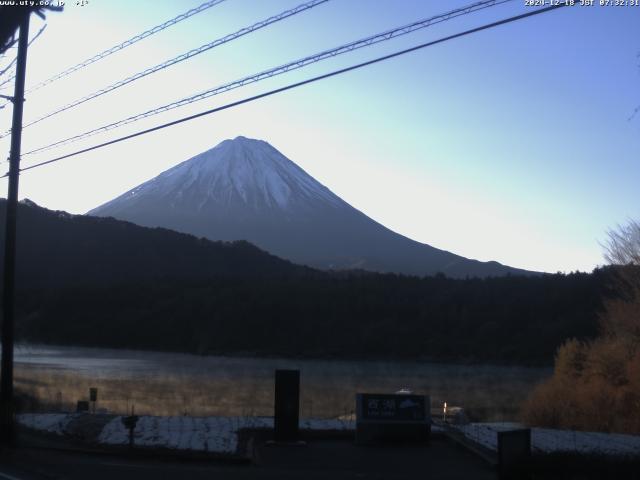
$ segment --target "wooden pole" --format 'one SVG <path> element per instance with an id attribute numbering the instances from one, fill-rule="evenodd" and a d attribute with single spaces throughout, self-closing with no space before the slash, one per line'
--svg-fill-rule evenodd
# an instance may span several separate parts
<path id="1" fill-rule="evenodd" d="M 13 104 L 13 109 L 8 194 L 6 208 L 6 217 L 2 309 L 2 352 L 0 368 L 0 446 L 13 446 L 15 442 L 13 379 L 15 288 L 16 243 L 16 225 L 20 163 L 23 110 L 30 12 L 26 9 L 19 28 L 19 39 L 17 57 L 17 64 Z"/>

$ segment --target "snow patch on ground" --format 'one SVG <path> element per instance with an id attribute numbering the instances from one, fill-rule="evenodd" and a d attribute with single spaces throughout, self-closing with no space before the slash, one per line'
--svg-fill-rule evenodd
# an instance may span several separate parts
<path id="1" fill-rule="evenodd" d="M 134 431 L 134 443 L 139 446 L 231 454 L 236 453 L 238 448 L 238 431 L 245 429 L 273 429 L 273 417 L 167 417 L 141 416 Z M 532 451 L 543 453 L 566 452 L 620 456 L 640 455 L 640 436 L 532 428 Z M 497 432 L 523 428 L 522 424 L 505 422 L 501 423 L 475 423 L 453 427 L 468 439 L 491 450 L 497 451 Z M 68 424 L 80 414 L 37 413 L 17 415 L 17 421 L 26 427 L 60 435 L 68 434 Z M 305 418 L 300 420 L 300 428 L 304 430 L 327 431 L 352 431 L 356 428 L 354 420 Z M 98 437 L 98 442 L 108 445 L 128 445 L 129 433 L 122 423 L 122 417 L 117 416 L 107 423 Z M 440 427 L 432 426 L 432 431 L 440 431 Z"/>
<path id="2" fill-rule="evenodd" d="M 614 434 L 538 428 L 531 428 L 532 451 L 542 453 L 566 452 L 588 454 L 599 454 L 613 456 L 640 456 L 640 436 L 620 434 Z M 454 427 L 468 439 L 489 449 L 497 451 L 497 432 L 523 428 L 519 423 L 477 423 Z"/>
<path id="3" fill-rule="evenodd" d="M 16 416 L 17 422 L 20 424 L 33 429 L 61 435 L 66 433 L 67 426 L 74 417 L 74 414 L 61 414 L 48 413 L 44 414 L 20 414 Z"/>
<path id="4" fill-rule="evenodd" d="M 326 419 L 309 418 L 305 419 L 301 419 L 299 423 L 299 428 L 303 430 L 311 430 L 320 431 L 324 430 L 339 431 L 344 431 L 355 430 L 355 421 L 343 419 Z"/>
<path id="5" fill-rule="evenodd" d="M 140 416 L 134 432 L 134 443 L 138 446 L 221 453 L 236 453 L 238 446 L 238 431 L 244 429 L 273 429 L 273 417 L 198 417 L 178 416 L 170 417 Z M 62 414 L 36 413 L 18 415 L 17 419 L 19 423 L 29 428 L 59 435 L 69 434 L 68 424 L 79 414 Z M 116 416 L 107 423 L 98 437 L 98 442 L 107 445 L 129 445 L 129 433 L 122 422 L 122 416 Z M 345 431 L 354 429 L 354 421 L 339 419 L 315 419 L 301 419 L 300 428 L 304 430 L 332 430 Z"/>
<path id="6" fill-rule="evenodd" d="M 238 446 L 238 431 L 244 429 L 273 428 L 273 418 L 264 417 L 163 417 L 141 416 L 134 431 L 134 444 L 140 446 L 221 453 L 236 453 Z M 129 434 L 122 422 L 121 417 L 116 417 L 106 425 L 98 439 L 100 443 L 112 445 L 127 445 L 129 441 Z M 320 419 L 302 419 L 299 427 L 304 430 L 353 430 L 353 422 L 342 420 Z"/>
<path id="7" fill-rule="evenodd" d="M 237 449 L 237 432 L 244 424 L 236 417 L 163 417 L 141 416 L 134 431 L 134 441 L 136 446 L 155 447 L 183 450 L 202 451 L 222 453 L 234 453 Z M 97 441 L 104 444 L 115 445 L 127 445 L 129 441 L 129 433 L 122 423 L 122 417 L 116 417 L 105 426 Z M 259 422 L 255 422 L 257 426 L 262 426 Z"/>

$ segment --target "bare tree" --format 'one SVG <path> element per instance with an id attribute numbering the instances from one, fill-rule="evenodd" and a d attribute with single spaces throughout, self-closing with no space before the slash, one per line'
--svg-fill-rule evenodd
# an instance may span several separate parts
<path id="1" fill-rule="evenodd" d="M 626 225 L 618 225 L 616 229 L 612 229 L 607 232 L 608 240 L 603 246 L 605 250 L 604 257 L 607 262 L 614 265 L 633 265 L 640 266 L 640 222 L 631 219 Z"/>
<path id="2" fill-rule="evenodd" d="M 636 220 L 629 220 L 627 224 L 618 226 L 607 232 L 608 240 L 603 246 L 605 259 L 615 267 L 611 281 L 611 287 L 616 293 L 614 297 L 605 299 L 603 312 L 600 319 L 603 332 L 609 335 L 615 335 L 622 337 L 633 338 L 640 342 L 640 223 Z"/>

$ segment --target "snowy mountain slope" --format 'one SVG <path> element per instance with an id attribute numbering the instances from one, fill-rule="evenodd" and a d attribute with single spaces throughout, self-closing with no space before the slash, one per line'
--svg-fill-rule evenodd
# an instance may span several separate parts
<path id="1" fill-rule="evenodd" d="M 409 239 L 390 230 L 371 219 L 345 202 L 266 142 L 242 137 L 229 140 L 172 168 L 88 213 L 97 216 L 109 216 L 146 226 L 160 226 L 215 240 L 247 240 L 272 253 L 295 262 L 325 269 L 357 268 L 376 271 L 422 275 L 442 272 L 453 277 L 502 275 L 508 273 L 532 273 L 504 266 L 496 262 L 477 262 Z"/>

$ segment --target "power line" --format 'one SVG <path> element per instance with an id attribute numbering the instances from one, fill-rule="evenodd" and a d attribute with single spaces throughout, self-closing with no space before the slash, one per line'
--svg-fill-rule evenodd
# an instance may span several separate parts
<path id="1" fill-rule="evenodd" d="M 486 0 L 442 14 L 389 30 L 312 55 L 230 82 L 182 99 L 126 118 L 58 141 L 51 144 L 28 151 L 23 155 L 29 155 L 72 143 L 97 134 L 106 132 L 148 117 L 161 113 L 198 101 L 253 83 L 300 68 L 330 58 L 400 36 L 405 35 L 420 29 L 480 10 L 514 0 Z"/>
<path id="2" fill-rule="evenodd" d="M 36 34 L 28 43 L 29 48 L 42 33 L 43 33 L 47 26 L 46 22 Z M 17 56 L 0 72 L 0 76 L 7 72 L 16 61 L 17 60 Z M 3 82 L 0 86 L 5 84 L 9 82 L 15 78 L 15 68 L 7 82 Z M 11 102 L 8 100 L 1 105 L 0 104 L 0 109 L 2 109 Z"/>
<path id="3" fill-rule="evenodd" d="M 44 24 L 32 39 L 28 42 L 28 46 L 31 46 L 36 39 L 43 33 L 47 26 L 47 24 Z M 17 58 L 17 54 L 8 65 L 1 71 L 0 72 L 0 76 L 5 74 L 16 62 L 18 57 Z"/>
<path id="4" fill-rule="evenodd" d="M 123 42 L 93 56 L 47 79 L 28 89 L 26 93 L 30 93 L 71 74 L 78 70 L 107 57 L 142 40 L 163 30 L 223 2 L 224 0 L 210 0 L 167 21 L 126 40 Z"/>
<path id="5" fill-rule="evenodd" d="M 0 88 L 7 88 L 3 86 L 9 83 L 13 80 L 15 79 L 15 74 L 12 73 L 11 76 L 4 80 L 5 81 L 0 82 Z"/>
<path id="6" fill-rule="evenodd" d="M 241 105 L 309 84 L 368 66 L 451 40 L 492 28 L 558 9 L 567 6 L 567 3 L 561 3 L 515 16 L 514 16 L 432 41 L 428 42 L 367 61 L 285 86 L 192 115 L 102 143 L 20 169 L 23 171 L 29 170 L 53 163 L 114 144 L 182 123 Z M 6 174 L 0 178 L 5 178 Z"/>
<path id="7" fill-rule="evenodd" d="M 0 54 L 3 54 L 8 50 L 12 48 L 17 48 L 13 45 L 17 42 L 17 39 L 16 38 L 12 38 L 14 39 L 10 39 L 5 45 L 0 45 Z"/>
<path id="8" fill-rule="evenodd" d="M 14 57 L 11 61 L 4 69 L 0 71 L 0 76 L 4 75 L 7 71 L 11 69 L 11 68 L 15 63 L 17 59 L 17 57 Z"/>
<path id="9" fill-rule="evenodd" d="M 65 111 L 124 86 L 128 84 L 200 54 L 226 43 L 258 30 L 329 1 L 330 0 L 312 0 L 287 10 L 220 38 L 154 66 L 130 76 L 63 106 L 38 118 L 23 126 L 23 129 L 36 124 Z M 8 130 L 0 134 L 0 138 L 3 138 L 9 134 L 11 130 Z"/>

